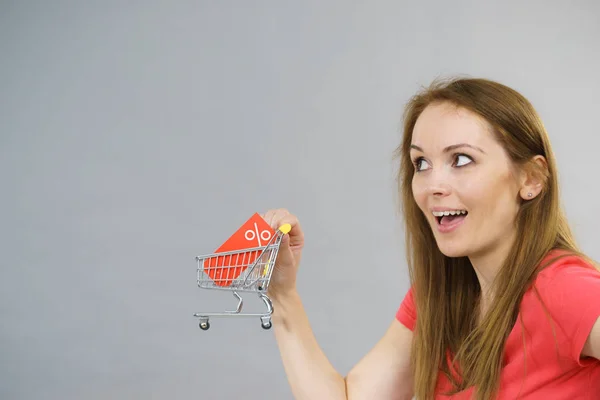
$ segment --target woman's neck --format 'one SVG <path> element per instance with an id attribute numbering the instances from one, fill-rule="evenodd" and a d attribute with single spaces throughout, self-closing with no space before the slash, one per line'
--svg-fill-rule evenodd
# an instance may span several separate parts
<path id="1" fill-rule="evenodd" d="M 495 280 L 505 261 L 514 241 L 515 232 L 510 238 L 507 238 L 493 247 L 469 256 L 470 261 L 474 269 L 481 288 L 481 295 L 480 302 L 482 317 L 494 298 L 495 287 L 494 286 Z"/>

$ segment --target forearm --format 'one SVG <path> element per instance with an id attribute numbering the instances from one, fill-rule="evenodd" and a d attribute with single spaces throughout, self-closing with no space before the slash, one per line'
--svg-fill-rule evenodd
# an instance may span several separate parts
<path id="1" fill-rule="evenodd" d="M 299 295 L 295 293 L 274 301 L 273 327 L 286 374 L 293 393 L 297 400 L 311 399 L 329 399 L 334 400 L 347 398 L 345 380 L 333 367 L 318 344 L 313 333 Z"/>

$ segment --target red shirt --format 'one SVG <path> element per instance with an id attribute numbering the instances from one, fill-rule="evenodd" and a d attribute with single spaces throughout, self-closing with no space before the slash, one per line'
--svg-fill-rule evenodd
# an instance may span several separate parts
<path id="1" fill-rule="evenodd" d="M 600 316 L 600 272 L 579 257 L 569 256 L 554 262 L 539 273 L 534 283 L 552 318 L 557 342 L 553 335 L 552 326 L 532 288 L 526 291 L 522 300 L 518 318 L 506 341 L 497 400 L 513 400 L 518 398 L 536 400 L 600 400 L 600 360 L 593 358 L 580 359 L 580 354 L 593 325 Z M 406 295 L 397 312 L 396 319 L 413 331 L 417 319 L 412 287 Z M 452 386 L 446 376 L 439 372 L 435 399 L 471 399 L 473 388 L 467 389 L 451 397 L 440 394 L 448 391 Z M 525 327 L 526 349 L 523 344 L 521 316 Z M 525 355 L 527 363 L 527 374 L 525 377 Z M 554 250 L 546 258 L 557 254 Z"/>

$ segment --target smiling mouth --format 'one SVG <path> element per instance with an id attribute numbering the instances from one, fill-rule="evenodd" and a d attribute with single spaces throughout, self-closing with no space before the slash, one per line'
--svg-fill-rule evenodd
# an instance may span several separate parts
<path id="1" fill-rule="evenodd" d="M 434 212 L 434 216 L 436 220 L 438 225 L 449 225 L 456 221 L 460 219 L 464 219 L 469 214 L 465 209 L 460 211 L 452 212 Z"/>

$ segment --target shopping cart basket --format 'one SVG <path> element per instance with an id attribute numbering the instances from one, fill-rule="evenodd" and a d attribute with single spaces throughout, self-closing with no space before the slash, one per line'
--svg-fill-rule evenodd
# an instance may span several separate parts
<path id="1" fill-rule="evenodd" d="M 247 316 L 260 317 L 261 325 L 264 329 L 270 329 L 272 325 L 271 318 L 273 311 L 272 303 L 266 293 L 268 289 L 282 237 L 291 230 L 291 224 L 284 224 L 279 228 L 266 245 L 247 249 L 208 254 L 196 257 L 197 265 L 197 286 L 204 289 L 231 291 L 238 302 L 236 309 L 231 311 L 215 312 L 207 313 L 203 312 L 195 313 L 194 316 L 199 318 L 199 327 L 203 330 L 208 330 L 210 326 L 209 317 Z M 267 308 L 266 313 L 242 313 L 243 300 L 238 292 L 256 292 Z"/>

